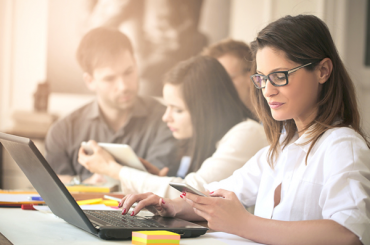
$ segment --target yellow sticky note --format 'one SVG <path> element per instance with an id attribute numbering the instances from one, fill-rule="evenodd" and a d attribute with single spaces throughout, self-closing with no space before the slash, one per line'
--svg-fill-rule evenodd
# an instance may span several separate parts
<path id="1" fill-rule="evenodd" d="M 102 200 L 102 201 L 101 203 L 107 206 L 116 207 L 117 207 L 119 203 L 117 202 L 119 201 L 111 200 Z"/>
<path id="2" fill-rule="evenodd" d="M 77 201 L 78 206 L 79 205 L 83 205 L 96 204 L 101 204 L 101 203 L 103 199 L 102 198 L 98 198 L 96 199 L 92 199 Z"/>

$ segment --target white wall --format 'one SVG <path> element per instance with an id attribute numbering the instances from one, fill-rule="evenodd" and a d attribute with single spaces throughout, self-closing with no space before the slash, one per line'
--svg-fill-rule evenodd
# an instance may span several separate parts
<path id="1" fill-rule="evenodd" d="M 321 18 L 323 14 L 323 8 L 324 2 L 320 0 L 300 1 L 302 0 L 232 0 L 231 10 L 230 33 L 231 37 L 242 41 L 250 42 L 254 40 L 258 32 L 269 23 L 281 17 L 286 15 L 309 14 L 313 14 Z"/>
<path id="2" fill-rule="evenodd" d="M 2 20 L 3 20 L 1 29 L 3 42 L 1 46 L 2 53 L 1 74 L 1 121 L 1 128 L 9 126 L 9 114 L 12 109 L 23 109 L 30 110 L 33 106 L 33 93 L 36 89 L 37 83 L 45 80 L 46 74 L 46 39 L 47 17 L 47 0 L 35 0 L 31 1 L 25 0 L 5 0 L 1 2 Z"/>
<path id="3" fill-rule="evenodd" d="M 335 40 L 337 46 L 340 45 L 342 51 L 345 36 L 343 33 L 346 27 L 345 23 L 347 19 L 346 12 L 347 0 L 307 0 L 305 1 L 299 0 L 232 0 L 231 9 L 230 32 L 230 37 L 247 42 L 250 42 L 254 40 L 260 30 L 264 28 L 268 23 L 286 15 L 312 14 L 317 16 L 326 22 Z"/>
<path id="4" fill-rule="evenodd" d="M 10 103 L 10 88 L 11 72 L 12 42 L 12 19 L 13 5 L 11 0 L 4 0 L 0 2 L 0 64 L 0 129 L 4 128 L 7 116 L 7 112 L 6 108 L 8 108 Z"/>
<path id="5" fill-rule="evenodd" d="M 352 78 L 355 84 L 356 85 L 362 119 L 363 127 L 369 136 L 370 134 L 370 67 L 366 67 L 365 64 L 366 27 L 366 22 L 367 0 L 358 0 L 356 1 L 352 1 L 348 6 L 348 30 L 346 34 L 347 39 L 346 40 L 347 46 L 345 63 Z"/>
<path id="6" fill-rule="evenodd" d="M 229 23 L 230 15 L 230 10 L 231 0 L 204 0 L 202 8 L 201 18 L 200 20 L 199 27 L 200 31 L 206 34 L 208 38 L 210 44 L 216 42 L 229 36 L 229 31 L 230 21 Z"/>

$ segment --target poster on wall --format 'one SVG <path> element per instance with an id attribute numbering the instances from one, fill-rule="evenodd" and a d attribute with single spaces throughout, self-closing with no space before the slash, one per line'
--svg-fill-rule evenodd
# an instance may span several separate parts
<path id="1" fill-rule="evenodd" d="M 146 95 L 161 96 L 162 90 L 162 76 L 177 62 L 198 54 L 203 48 L 209 44 L 209 38 L 199 27 L 203 14 L 204 16 L 203 0 L 104 0 L 83 0 L 79 1 L 69 0 L 54 0 L 49 2 L 48 50 L 47 55 L 47 78 L 50 83 L 51 92 L 58 93 L 65 93 L 86 94 L 90 93 L 83 82 L 83 73 L 76 60 L 75 55 L 79 42 L 85 33 L 94 28 L 102 26 L 118 29 L 127 35 L 131 40 L 134 48 L 140 76 L 140 93 Z M 218 2 L 218 12 L 213 10 L 213 15 L 206 14 L 206 16 L 220 17 L 220 12 L 229 12 L 230 0 L 211 1 L 213 5 Z M 223 29 L 219 26 L 211 26 L 216 33 Z"/>

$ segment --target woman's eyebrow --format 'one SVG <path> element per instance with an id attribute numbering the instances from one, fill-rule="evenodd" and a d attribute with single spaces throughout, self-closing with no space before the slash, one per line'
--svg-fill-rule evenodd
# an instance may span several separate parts
<path id="1" fill-rule="evenodd" d="M 289 68 L 279 67 L 280 68 L 276 68 L 272 70 L 267 74 L 269 74 L 276 71 L 282 71 L 280 70 L 285 71 L 289 70 Z M 256 70 L 256 72 L 261 74 L 264 75 L 264 73 L 258 70 Z"/>
<path id="2" fill-rule="evenodd" d="M 179 106 L 174 104 L 166 104 L 167 106 L 179 109 L 183 109 Z"/>

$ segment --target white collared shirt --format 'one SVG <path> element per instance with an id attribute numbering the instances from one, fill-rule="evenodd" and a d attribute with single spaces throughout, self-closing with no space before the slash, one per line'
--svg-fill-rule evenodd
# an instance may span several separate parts
<path id="1" fill-rule="evenodd" d="M 305 160 L 310 144 L 303 145 L 308 139 L 308 134 L 303 134 L 299 139 L 297 135 L 286 148 L 281 151 L 273 169 L 268 165 L 267 158 L 268 146 L 261 150 L 240 169 L 235 171 L 233 175 L 226 179 L 219 182 L 214 182 L 205 186 L 210 192 L 220 188 L 235 192 L 241 202 L 246 206 L 256 205 L 254 214 L 263 218 L 288 221 L 327 219 L 333 220 L 347 228 L 356 234 L 364 244 L 370 244 L 370 151 L 362 137 L 352 129 L 344 127 L 331 129 L 325 132 L 311 150 L 306 165 Z M 274 190 L 282 183 L 280 203 L 274 209 Z M 281 140 L 285 137 L 283 133 Z"/>
<path id="2" fill-rule="evenodd" d="M 216 145 L 217 148 L 213 155 L 204 161 L 198 171 L 187 174 L 184 179 L 179 177 L 161 176 L 155 175 L 125 166 L 121 170 L 119 174 L 123 193 L 127 194 L 136 193 L 152 192 L 157 195 L 168 198 L 177 198 L 181 193 L 169 185 L 170 182 L 185 183 L 201 191 L 205 191 L 204 184 L 224 179 L 232 175 L 235 170 L 239 169 L 261 149 L 266 146 L 268 142 L 262 125 L 252 119 L 248 119 L 237 124 L 228 131 Z"/>

